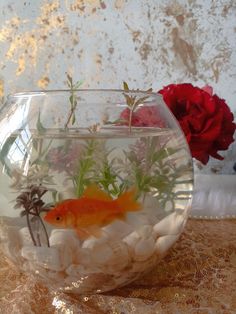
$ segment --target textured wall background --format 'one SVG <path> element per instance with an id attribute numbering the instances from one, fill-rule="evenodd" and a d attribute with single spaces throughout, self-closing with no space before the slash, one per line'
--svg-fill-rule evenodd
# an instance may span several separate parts
<path id="1" fill-rule="evenodd" d="M 146 89 L 152 86 L 155 91 L 172 82 L 191 82 L 199 86 L 211 84 L 218 95 L 225 99 L 236 115 L 236 0 L 228 0 L 127 0 L 34 0 L 28 1 L 0 0 L 0 96 L 20 90 L 62 88 L 66 86 L 65 72 L 71 73 L 75 80 L 84 79 L 84 87 L 121 88 L 123 79 L 127 81 L 132 88 Z"/>

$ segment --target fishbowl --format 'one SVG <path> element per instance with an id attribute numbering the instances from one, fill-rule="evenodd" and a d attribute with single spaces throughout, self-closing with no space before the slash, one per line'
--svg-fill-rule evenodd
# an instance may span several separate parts
<path id="1" fill-rule="evenodd" d="M 34 276 L 41 282 L 52 289 L 73 293 L 96 293 L 108 291 L 131 282 L 153 268 L 180 236 L 186 223 L 191 202 L 193 183 L 192 159 L 184 136 L 177 122 L 163 101 L 161 95 L 150 92 L 123 90 L 83 90 L 71 88 L 67 90 L 26 92 L 10 95 L 0 112 L 0 244 L 2 252 L 21 271 Z"/>

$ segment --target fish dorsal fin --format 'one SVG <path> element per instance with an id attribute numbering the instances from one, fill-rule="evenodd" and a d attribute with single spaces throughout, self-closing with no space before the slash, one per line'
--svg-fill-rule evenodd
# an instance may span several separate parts
<path id="1" fill-rule="evenodd" d="M 96 184 L 91 184 L 93 185 L 88 186 L 85 190 L 82 197 L 84 197 L 99 200 L 107 201 L 111 201 L 112 199 L 108 194 L 100 189 Z"/>

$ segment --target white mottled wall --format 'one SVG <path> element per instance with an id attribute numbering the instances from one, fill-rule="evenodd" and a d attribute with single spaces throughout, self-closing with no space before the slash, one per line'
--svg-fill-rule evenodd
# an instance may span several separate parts
<path id="1" fill-rule="evenodd" d="M 75 80 L 84 79 L 84 87 L 120 88 L 124 79 L 133 88 L 146 89 L 152 87 L 155 91 L 172 82 L 190 82 L 201 87 L 206 84 L 213 85 L 215 92 L 221 97 L 225 99 L 236 115 L 236 0 L 98 0 L 0 0 L 0 96 L 17 91 L 34 89 L 45 89 L 66 88 L 66 82 L 65 72 L 71 73 Z"/>
<path id="2" fill-rule="evenodd" d="M 58 88 L 65 88 L 65 71 L 71 72 L 75 79 L 80 78 L 85 79 L 85 85 L 89 87 L 107 87 L 120 88 L 123 80 L 128 81 L 132 87 L 147 88 L 151 86 L 155 89 L 160 89 L 163 85 L 173 82 L 191 82 L 201 85 L 207 83 L 213 85 L 216 91 L 236 108 L 236 4 L 235 0 L 210 1 L 202 0 L 151 0 L 147 1 L 127 0 L 55 0 L 51 1 L 45 0 L 29 1 L 1 0 L 0 7 L 0 72 L 1 88 L 7 93 L 25 89 Z"/>

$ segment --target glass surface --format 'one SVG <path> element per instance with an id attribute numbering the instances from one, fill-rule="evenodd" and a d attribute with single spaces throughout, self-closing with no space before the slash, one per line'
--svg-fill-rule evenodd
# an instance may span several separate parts
<path id="1" fill-rule="evenodd" d="M 0 185 L 0 230 L 1 244 L 4 254 L 23 271 L 34 274 L 37 278 L 53 288 L 76 293 L 87 293 L 107 291 L 132 281 L 153 267 L 159 259 L 163 257 L 180 235 L 186 222 L 192 194 L 192 160 L 183 134 L 174 118 L 162 100 L 161 96 L 149 92 L 114 90 L 66 90 L 22 93 L 9 96 L 0 113 L 0 154 L 1 162 Z"/>

